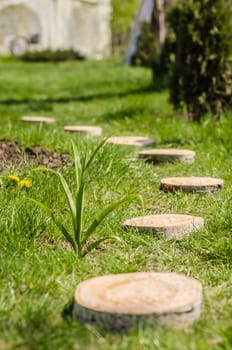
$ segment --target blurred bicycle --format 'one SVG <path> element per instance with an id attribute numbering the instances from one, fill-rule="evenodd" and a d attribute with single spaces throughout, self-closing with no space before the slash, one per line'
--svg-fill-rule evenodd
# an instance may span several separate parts
<path id="1" fill-rule="evenodd" d="M 39 34 L 36 33 L 27 38 L 23 36 L 11 36 L 11 38 L 9 38 L 8 44 L 9 50 L 12 55 L 17 57 L 18 56 L 22 55 L 30 49 L 31 44 L 38 44 L 39 42 Z"/>

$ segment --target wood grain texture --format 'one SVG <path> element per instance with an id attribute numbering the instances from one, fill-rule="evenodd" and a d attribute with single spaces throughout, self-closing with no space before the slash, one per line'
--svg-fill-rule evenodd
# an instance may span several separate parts
<path id="1" fill-rule="evenodd" d="M 87 322 L 96 323 L 108 329 L 120 331 L 129 329 L 130 327 L 149 323 L 155 327 L 159 326 L 175 328 L 183 328 L 187 326 L 200 316 L 202 300 L 202 286 L 198 281 L 188 277 L 174 273 L 139 272 L 126 274 L 110 275 L 95 278 L 82 282 L 77 286 L 74 299 L 75 301 L 73 311 L 74 318 L 83 323 Z"/>
<path id="2" fill-rule="evenodd" d="M 167 238 L 175 238 L 179 239 L 192 232 L 202 229 L 204 226 L 204 220 L 200 217 L 193 216 L 189 215 L 175 214 L 162 214 L 158 215 L 151 215 L 138 217 L 130 219 L 125 221 L 123 225 L 124 228 L 136 228 L 138 231 L 146 233 L 152 233 L 155 235 L 161 235 Z"/>
<path id="3" fill-rule="evenodd" d="M 173 162 L 179 161 L 180 162 L 190 164 L 194 162 L 195 156 L 195 152 L 190 150 L 178 149 L 151 149 L 149 150 L 144 150 L 140 152 L 139 153 L 139 157 L 146 160 L 146 161 L 154 163 Z"/>
<path id="4" fill-rule="evenodd" d="M 139 136 L 113 136 L 115 137 L 110 137 L 107 141 L 107 143 L 122 145 L 134 146 L 141 147 L 146 146 L 150 146 L 154 144 L 154 140 L 145 137 Z"/>
<path id="5" fill-rule="evenodd" d="M 46 123 L 50 124 L 51 123 L 55 123 L 56 120 L 54 118 L 39 116 L 22 116 L 20 119 L 20 120 L 25 122 L 40 123 Z"/>
<path id="6" fill-rule="evenodd" d="M 101 136 L 102 134 L 102 128 L 100 127 L 95 126 L 77 125 L 67 125 L 69 126 L 64 126 L 64 130 L 69 132 L 84 133 L 93 136 Z"/>
<path id="7" fill-rule="evenodd" d="M 206 177 L 173 177 L 171 178 L 166 178 L 161 180 L 160 186 L 161 190 L 168 191 L 178 191 L 189 192 L 194 193 L 205 194 L 217 191 L 223 188 L 225 182 L 221 179 Z"/>

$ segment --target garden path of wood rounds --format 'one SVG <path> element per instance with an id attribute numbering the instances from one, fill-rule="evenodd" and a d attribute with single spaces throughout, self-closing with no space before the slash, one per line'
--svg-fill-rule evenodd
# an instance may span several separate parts
<path id="1" fill-rule="evenodd" d="M 99 323 L 105 327 L 119 331 L 124 330 L 132 326 L 134 321 L 140 323 L 141 320 L 157 326 L 176 328 L 182 328 L 190 324 L 200 317 L 202 298 L 202 286 L 197 280 L 173 273 L 139 273 L 121 274 L 98 277 L 82 282 L 77 286 L 73 311 L 73 317 L 82 322 L 94 322 Z M 203 218 L 189 215 L 177 214 L 160 214 L 158 215 L 150 215 L 128 219 L 124 222 L 123 227 L 128 229 L 135 228 L 139 231 L 162 235 L 167 238 L 178 239 L 192 232 L 203 229 L 204 225 Z M 169 190 L 174 191 L 179 190 L 196 193 L 207 193 L 222 189 L 224 180 L 205 177 L 180 177 L 161 179 L 161 190 Z M 195 158 L 195 152 L 190 150 L 174 149 L 152 149 L 139 152 L 138 156 L 146 161 L 154 163 L 173 162 L 193 163 Z M 142 147 L 154 145 L 154 141 L 148 138 L 140 136 L 113 136 L 106 141 L 110 144 Z M 92 136 L 99 136 L 103 133 L 101 128 L 92 126 L 73 126 L 64 126 L 64 131 L 77 132 L 84 132 Z M 46 117 L 42 122 L 47 122 Z"/>

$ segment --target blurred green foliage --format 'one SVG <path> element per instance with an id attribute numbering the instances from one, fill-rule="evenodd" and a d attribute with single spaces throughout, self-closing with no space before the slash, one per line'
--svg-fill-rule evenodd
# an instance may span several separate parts
<path id="1" fill-rule="evenodd" d="M 116 0 L 112 0 L 112 19 L 111 23 L 113 38 L 113 46 L 121 45 L 125 43 L 128 33 L 131 28 L 132 24 L 133 26 L 134 19 L 139 9 L 139 8 L 141 1 L 139 0 L 126 0 L 122 1 Z"/>
<path id="2" fill-rule="evenodd" d="M 71 60 L 83 60 L 84 56 L 79 53 L 79 52 L 72 49 L 60 50 L 55 50 L 45 49 L 47 50 L 37 51 L 28 51 L 23 54 L 23 55 L 19 56 L 19 59 L 23 61 L 32 62 L 59 62 Z"/>
<path id="3" fill-rule="evenodd" d="M 174 55 L 174 63 L 172 67 L 171 92 L 171 100 L 175 108 L 184 107 L 187 111 L 189 118 L 199 121 L 204 114 L 209 113 L 216 115 L 222 111 L 225 107 L 232 104 L 232 73 L 231 69 L 232 47 L 232 7 L 230 1 L 226 0 L 179 0 L 169 15 L 169 21 L 172 38 L 173 38 L 172 47 Z"/>
<path id="4" fill-rule="evenodd" d="M 138 42 L 137 51 L 135 56 L 133 60 L 133 64 L 146 67 L 150 67 L 159 66 L 160 64 L 160 46 L 158 38 L 152 27 L 151 23 L 145 22 L 143 22 L 141 26 L 141 34 Z"/>

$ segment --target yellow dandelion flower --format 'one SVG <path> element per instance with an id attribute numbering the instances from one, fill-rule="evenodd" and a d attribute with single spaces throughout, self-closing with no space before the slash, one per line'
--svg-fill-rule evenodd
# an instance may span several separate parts
<path id="1" fill-rule="evenodd" d="M 18 184 L 20 181 L 19 177 L 15 175 L 8 175 L 8 179 L 12 181 L 13 181 L 13 182 Z"/>
<path id="2" fill-rule="evenodd" d="M 18 182 L 18 186 L 20 187 L 24 187 L 28 188 L 32 187 L 32 182 L 29 180 L 22 180 Z"/>

